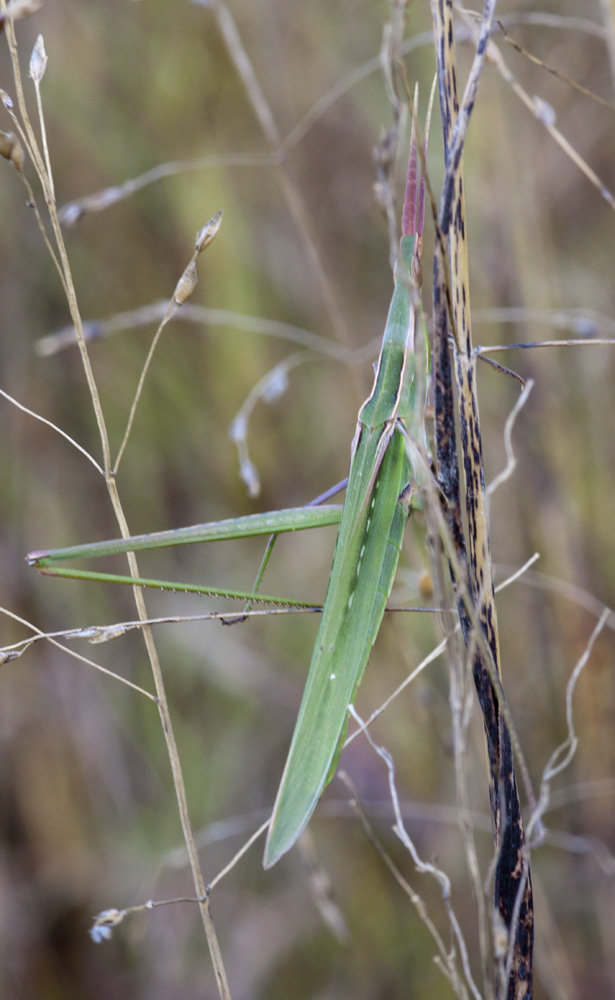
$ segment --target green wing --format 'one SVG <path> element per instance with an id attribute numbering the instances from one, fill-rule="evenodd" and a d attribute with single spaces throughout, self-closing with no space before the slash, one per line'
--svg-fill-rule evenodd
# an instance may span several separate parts
<path id="1" fill-rule="evenodd" d="M 374 389 L 360 412 L 356 442 L 325 604 L 293 738 L 274 809 L 265 849 L 264 866 L 271 867 L 294 843 L 307 824 L 327 782 L 333 773 L 347 722 L 348 710 L 364 671 L 394 579 L 407 513 L 399 498 L 409 472 L 404 436 L 397 428 L 397 421 L 409 412 L 412 380 L 408 357 L 414 343 L 414 315 L 406 272 L 397 279 L 390 309 Z M 415 237 L 407 237 L 402 263 L 409 265 Z"/>

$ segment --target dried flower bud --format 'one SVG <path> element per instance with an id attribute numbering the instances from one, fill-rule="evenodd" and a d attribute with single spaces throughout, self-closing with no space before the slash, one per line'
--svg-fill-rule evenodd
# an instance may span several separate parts
<path id="1" fill-rule="evenodd" d="M 221 226 L 223 213 L 220 209 L 206 224 L 197 235 L 195 247 L 197 254 L 200 254 L 213 240 Z"/>
<path id="2" fill-rule="evenodd" d="M 122 922 L 126 914 L 125 910 L 110 909 L 100 913 L 95 919 L 95 923 L 89 931 L 91 938 L 96 943 L 100 943 L 111 938 L 112 933 L 112 929 Z"/>
<path id="3" fill-rule="evenodd" d="M 13 101 L 7 92 L 0 88 L 0 97 L 5 108 L 9 109 L 9 110 L 13 108 Z"/>
<path id="4" fill-rule="evenodd" d="M 8 160 L 11 159 L 15 141 L 15 135 L 11 132 L 0 131 L 0 156 Z"/>
<path id="5" fill-rule="evenodd" d="M 106 628 L 100 628 L 97 634 L 93 634 L 89 636 L 89 642 L 92 644 L 101 644 L 118 638 L 124 635 L 130 630 L 130 626 L 119 624 L 114 626 L 110 626 Z"/>
<path id="6" fill-rule="evenodd" d="M 13 0 L 11 5 L 0 17 L 0 25 L 3 25 L 4 21 L 9 19 L 15 21 L 29 16 L 35 13 L 43 6 L 44 0 Z"/>
<path id="7" fill-rule="evenodd" d="M 22 655 L 23 650 L 2 650 L 0 653 L 0 666 L 4 665 L 17 659 Z"/>
<path id="8" fill-rule="evenodd" d="M 189 265 L 187 266 L 178 283 L 175 290 L 174 297 L 175 302 L 179 305 L 183 304 L 190 298 L 194 291 L 198 282 L 197 271 L 195 262 L 191 261 Z"/>
<path id="9" fill-rule="evenodd" d="M 16 138 L 11 155 L 11 161 L 19 173 L 23 172 L 24 155 L 21 143 Z"/>
<path id="10" fill-rule="evenodd" d="M 11 132 L 5 132 L 0 130 L 0 156 L 10 161 L 20 173 L 22 172 L 24 159 L 23 149 L 15 134 Z"/>
<path id="11" fill-rule="evenodd" d="M 40 84 L 45 72 L 48 61 L 44 44 L 43 36 L 39 34 L 32 52 L 29 69 L 29 74 L 36 85 Z"/>
<path id="12" fill-rule="evenodd" d="M 99 626 L 93 626 L 76 629 L 65 636 L 68 639 L 78 639 L 95 640 L 103 632 L 104 628 Z"/>

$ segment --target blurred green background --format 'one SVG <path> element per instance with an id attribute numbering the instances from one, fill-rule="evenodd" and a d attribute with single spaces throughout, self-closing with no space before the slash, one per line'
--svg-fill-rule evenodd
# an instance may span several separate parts
<path id="1" fill-rule="evenodd" d="M 95 321 L 169 297 L 192 252 L 195 233 L 219 207 L 225 211 L 221 233 L 201 258 L 194 304 L 290 323 L 355 351 L 380 336 L 392 287 L 387 227 L 374 196 L 374 147 L 393 117 L 377 61 L 389 4 L 322 0 L 234 0 L 229 7 L 282 141 L 332 87 L 341 93 L 289 150 L 285 169 L 251 160 L 272 153 L 211 8 L 185 0 L 56 0 L 16 26 L 24 75 L 36 36 L 42 31 L 49 59 L 42 96 L 59 205 L 171 162 L 215 156 L 217 165 L 176 173 L 65 230 L 82 316 Z M 102 946 L 87 937 L 92 915 L 106 908 L 193 894 L 158 714 L 151 702 L 44 641 L 2 668 L 0 680 L 0 991 L 5 998 L 216 997 L 198 911 L 190 904 L 163 907 L 128 921 Z M 566 735 L 565 686 L 596 622 L 595 604 L 615 604 L 615 409 L 613 348 L 595 346 L 509 353 L 496 358 L 537 383 L 513 433 L 518 468 L 492 501 L 492 548 L 500 580 L 538 550 L 541 561 L 499 599 L 504 682 L 536 787 L 551 752 Z M 345 476 L 358 406 L 370 386 L 372 357 L 354 366 L 324 355 L 292 369 L 284 396 L 256 406 L 249 427 L 250 454 L 263 482 L 259 498 L 248 498 L 227 429 L 257 381 L 300 346 L 226 325 L 176 322 L 163 332 L 117 481 L 134 534 L 305 502 Z M 487 65 L 467 142 L 466 181 L 475 343 L 491 344 L 613 334 L 615 213 L 491 66 Z M 448 998 L 451 989 L 433 964 L 434 944 L 348 807 L 346 789 L 333 781 L 311 825 L 312 846 L 348 932 L 340 941 L 321 918 L 306 848 L 263 873 L 260 841 L 214 891 L 213 910 L 234 998 Z M 160 626 L 156 631 L 206 880 L 215 877 L 271 807 L 288 746 L 317 624 L 313 616 L 280 616 L 226 629 L 214 622 Z M 615 828 L 615 686 L 612 632 L 604 630 L 578 685 L 574 705 L 579 747 L 572 765 L 554 783 L 551 837 L 535 854 L 537 997 L 578 998 L 615 995 L 613 912 Z M 117 536 L 103 481 L 89 463 L 55 432 L 0 399 L 0 598 L 2 606 L 46 632 L 135 618 L 128 589 L 40 578 L 23 561 L 27 551 Z M 0 388 L 57 425 L 100 459 L 97 431 L 77 349 L 41 356 L 37 343 L 71 318 L 18 174 L 4 160 L 0 164 Z M 398 789 L 418 851 L 450 873 L 455 906 L 478 977 L 476 916 L 457 819 L 446 664 L 439 660 L 408 688 L 373 730 L 396 761 Z M 547 2 L 536 20 L 531 3 L 509 1 L 497 8 L 517 40 L 537 56 L 613 104 L 613 35 L 603 31 L 609 3 L 576 4 Z M 551 104 L 558 127 L 610 190 L 615 188 L 614 115 L 496 39 L 507 64 L 527 93 Z M 342 758 L 385 845 L 447 936 L 440 892 L 395 840 L 385 768 L 366 742 L 357 740 Z M 429 615 L 387 618 L 357 700 L 363 716 L 381 703 L 439 639 Z M 91 355 L 114 448 L 118 448 L 154 326 L 93 341 Z M 251 541 L 153 554 L 139 561 L 146 574 L 249 588 L 263 544 Z M 266 590 L 317 600 L 324 596 L 334 534 L 281 539 L 267 577 Z M 492 479 L 505 464 L 502 428 L 519 392 L 515 382 L 482 365 L 479 373 L 486 472 Z M 408 9 L 406 73 L 425 105 L 434 71 L 429 5 L 415 0 Z M 468 776 L 485 879 L 492 852 L 481 722 L 475 706 Z M 142 640 L 132 633 L 108 645 L 70 647 L 152 691 Z M 416 604 L 418 575 L 428 562 L 421 525 L 410 531 L 395 597 Z M 199 614 L 220 601 L 154 593 L 147 601 L 150 615 Z M 336 322 L 288 190 L 299 202 L 342 319 Z M 439 117 L 435 111 L 427 162 L 436 192 L 443 175 Z M 31 631 L 2 615 L 2 646 L 25 638 Z M 4 34 L 0 39 L 0 86 L 15 96 Z M 429 306 L 432 228 L 428 220 L 424 261 L 426 311 Z M 468 68 L 472 50 L 460 44 L 460 73 Z"/>

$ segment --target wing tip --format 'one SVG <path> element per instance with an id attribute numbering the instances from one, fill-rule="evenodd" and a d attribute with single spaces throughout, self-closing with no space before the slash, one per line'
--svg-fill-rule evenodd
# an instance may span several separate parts
<path id="1" fill-rule="evenodd" d="M 293 846 L 303 831 L 306 824 L 297 832 L 293 836 L 289 837 L 283 832 L 276 828 L 274 820 L 275 814 L 269 827 L 265 847 L 263 859 L 263 866 L 265 870 L 272 868 Z"/>
<path id="2" fill-rule="evenodd" d="M 304 808 L 302 818 L 289 824 L 288 820 L 284 823 L 279 819 L 281 812 L 278 801 L 276 802 L 267 834 L 263 859 L 263 866 L 266 870 L 272 868 L 295 844 L 306 828 L 317 805 L 319 796 L 311 799 L 308 807 Z M 282 788 L 277 799 L 281 797 Z"/>

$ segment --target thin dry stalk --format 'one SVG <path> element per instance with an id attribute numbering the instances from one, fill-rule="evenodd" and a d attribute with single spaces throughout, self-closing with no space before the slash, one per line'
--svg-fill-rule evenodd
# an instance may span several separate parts
<path id="1" fill-rule="evenodd" d="M 447 968 L 449 981 L 456 984 L 457 995 L 461 997 L 467 996 L 466 988 L 455 965 L 460 957 L 464 977 L 472 995 L 477 1000 L 482 1000 L 480 993 L 475 984 L 470 969 L 466 944 L 451 901 L 451 883 L 447 874 L 436 865 L 421 858 L 413 841 L 408 833 L 404 823 L 396 786 L 395 767 L 391 754 L 382 746 L 375 743 L 362 720 L 351 705 L 350 713 L 374 750 L 384 762 L 388 772 L 390 798 L 393 805 L 395 821 L 393 829 L 410 854 L 418 872 L 432 876 L 438 884 L 450 927 L 452 943 L 450 951 L 446 953 L 445 967 Z M 427 912 L 421 899 L 418 894 L 415 903 L 423 920 L 431 930 L 431 921 L 427 922 Z M 433 935 L 437 943 L 440 935 Z M 458 956 L 454 945 L 460 950 Z"/>
<path id="2" fill-rule="evenodd" d="M 175 291 L 166 308 L 163 316 L 155 333 L 142 369 L 133 401 L 131 406 L 126 428 L 114 465 L 112 475 L 116 476 L 123 455 L 128 442 L 134 421 L 137 407 L 142 394 L 146 378 L 156 349 L 164 329 L 193 294 L 198 281 L 196 265 L 197 259 L 204 249 L 212 242 L 220 228 L 222 220 L 222 212 L 218 211 L 197 234 L 195 249 L 178 282 Z"/>
<path id="3" fill-rule="evenodd" d="M 245 91 L 256 118 L 267 141 L 274 151 L 280 146 L 281 137 L 271 107 L 268 103 L 231 12 L 223 0 L 193 0 L 193 2 L 212 10 L 229 55 L 244 86 Z M 349 348 L 352 342 L 345 315 L 318 248 L 309 220 L 309 214 L 305 206 L 302 193 L 287 163 L 281 160 L 279 167 L 281 188 L 318 280 L 338 341 Z"/>
<path id="4" fill-rule="evenodd" d="M 568 157 L 587 178 L 591 184 L 595 187 L 611 209 L 615 211 L 615 197 L 601 179 L 558 128 L 555 123 L 556 117 L 553 108 L 537 97 L 532 98 L 516 79 L 506 63 L 500 51 L 493 41 L 489 41 L 487 49 L 489 59 L 496 67 L 501 76 L 519 99 L 536 119 L 545 129 Z"/>
<path id="5" fill-rule="evenodd" d="M 13 69 L 22 133 L 26 137 L 27 149 L 42 187 L 56 246 L 65 291 L 98 426 L 103 454 L 105 482 L 122 537 L 130 536 L 111 466 L 109 440 L 99 395 L 83 333 L 82 322 L 69 261 L 58 216 L 39 87 L 44 71 L 46 61 L 42 39 L 37 44 L 35 57 L 31 63 L 31 72 L 37 91 L 37 104 L 44 151 L 42 156 L 30 119 L 24 94 L 13 22 L 8 18 L 5 25 Z M 162 672 L 151 630 L 144 625 L 142 631 L 155 683 L 158 708 L 169 757 L 182 827 L 191 865 L 192 873 L 220 997 L 224 1000 L 230 1000 L 230 992 L 214 925 L 191 826 L 182 771 L 168 706 Z M 134 595 L 139 618 L 145 621 L 147 614 L 141 588 L 134 587 Z M 135 555 L 131 553 L 128 557 L 131 575 L 139 576 Z M 6 11 L 6 0 L 0 0 L 0 10 Z"/>

